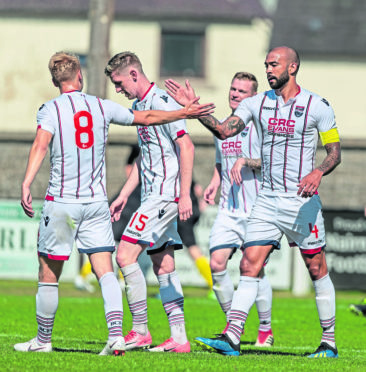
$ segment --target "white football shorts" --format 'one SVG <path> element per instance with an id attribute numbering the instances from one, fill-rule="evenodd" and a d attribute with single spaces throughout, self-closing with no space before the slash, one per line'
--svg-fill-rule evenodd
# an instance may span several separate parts
<path id="1" fill-rule="evenodd" d="M 249 214 L 234 214 L 228 213 L 223 210 L 219 210 L 211 230 L 209 242 L 210 246 L 210 253 L 216 250 L 227 248 L 233 248 L 234 251 L 242 247 L 246 231 Z"/>
<path id="2" fill-rule="evenodd" d="M 267 195 L 260 192 L 248 220 L 244 248 L 256 245 L 273 245 L 275 249 L 280 247 L 280 241 L 284 233 L 287 238 L 290 246 L 298 246 L 304 254 L 314 254 L 320 252 L 325 246 L 325 232 L 321 201 L 318 195 L 315 195 L 310 198 L 303 198 L 299 196 L 285 196 Z"/>
<path id="3" fill-rule="evenodd" d="M 123 233 L 121 240 L 127 241 L 134 244 L 138 244 L 147 245 L 147 254 L 153 254 L 162 251 L 168 246 L 174 246 L 175 249 L 179 249 L 183 248 L 181 239 L 177 231 L 177 226 L 178 206 L 176 202 L 172 201 L 164 201 L 160 199 L 153 199 L 151 198 L 144 201 L 135 213 L 133 213 Z"/>
<path id="4" fill-rule="evenodd" d="M 39 229 L 38 246 L 38 254 L 56 260 L 68 260 L 71 254 L 74 242 L 75 240 L 78 252 L 88 254 L 100 252 L 114 252 L 115 246 L 111 223 L 111 218 L 107 201 L 102 201 L 82 204 L 68 203 L 62 203 L 46 200 L 43 207 Z"/>

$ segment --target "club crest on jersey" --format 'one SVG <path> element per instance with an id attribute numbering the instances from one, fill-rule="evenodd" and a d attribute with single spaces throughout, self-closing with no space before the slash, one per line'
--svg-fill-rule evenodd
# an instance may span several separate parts
<path id="1" fill-rule="evenodd" d="M 161 98 L 161 99 L 167 103 L 168 101 L 168 97 L 164 95 L 159 97 Z"/>
<path id="2" fill-rule="evenodd" d="M 303 114 L 305 107 L 303 106 L 296 106 L 295 109 L 294 113 L 296 117 L 301 117 Z"/>
<path id="3" fill-rule="evenodd" d="M 246 137 L 249 131 L 249 128 L 247 127 L 245 127 L 243 131 L 242 131 L 240 135 L 242 136 L 240 137 Z"/>
<path id="4" fill-rule="evenodd" d="M 147 127 L 138 127 L 138 133 L 142 142 L 147 142 L 151 140 L 151 138 Z"/>

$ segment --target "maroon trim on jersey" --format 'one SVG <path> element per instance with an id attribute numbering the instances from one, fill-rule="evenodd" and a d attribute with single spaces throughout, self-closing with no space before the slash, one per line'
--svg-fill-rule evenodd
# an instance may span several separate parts
<path id="1" fill-rule="evenodd" d="M 103 133 L 104 135 L 103 154 L 105 154 L 106 140 L 106 122 L 103 108 L 99 98 L 97 96 L 97 98 L 101 112 L 103 117 L 104 123 L 104 129 Z M 104 155 L 103 157 L 102 164 L 100 174 L 100 182 L 99 182 L 103 190 L 104 194 L 105 195 L 106 195 L 106 191 L 103 184 L 103 176 L 104 178 L 103 170 L 105 159 Z"/>
<path id="2" fill-rule="evenodd" d="M 94 179 L 95 163 L 95 148 L 93 143 L 92 150 L 92 169 L 91 178 L 91 182 L 89 186 L 89 187 L 91 191 L 91 196 L 94 197 L 94 190 L 92 186 L 95 178 Z M 89 104 L 87 101 L 85 95 L 84 97 L 85 103 L 88 109 L 89 113 L 91 113 L 91 109 Z"/>
<path id="3" fill-rule="evenodd" d="M 236 204 L 234 192 L 234 183 L 230 188 L 230 192 L 232 196 L 233 204 L 232 212 L 234 212 L 236 208 Z M 230 180 L 230 172 L 228 160 L 228 156 L 225 157 L 225 158 L 227 174 L 228 179 Z M 237 140 L 237 135 L 236 137 L 236 142 Z M 228 202 L 228 206 L 229 208 L 229 204 Z"/>
<path id="4" fill-rule="evenodd" d="M 177 138 L 181 137 L 186 134 L 188 133 L 184 130 L 181 130 L 176 133 Z"/>
<path id="5" fill-rule="evenodd" d="M 148 89 L 144 94 L 141 99 L 140 102 L 144 100 L 144 99 L 155 84 L 153 81 L 151 84 L 150 82 L 150 87 Z"/>
<path id="6" fill-rule="evenodd" d="M 179 197 L 176 197 L 174 200 L 174 202 L 178 203 L 179 201 Z"/>
<path id="7" fill-rule="evenodd" d="M 56 109 L 58 120 L 60 136 L 60 140 L 61 158 L 61 184 L 60 195 L 61 199 L 63 197 L 64 183 L 64 164 L 65 160 L 64 155 L 63 141 L 62 128 L 60 113 L 59 108 L 56 101 L 54 101 L 54 102 Z"/>
<path id="8" fill-rule="evenodd" d="M 249 150 L 250 158 L 254 158 L 252 156 L 252 139 L 253 133 L 254 121 L 253 124 L 250 129 L 249 136 Z M 258 194 L 259 190 L 258 183 L 258 181 L 256 173 L 254 169 L 252 169 L 253 176 L 255 183 L 256 190 L 256 194 Z"/>
<path id="9" fill-rule="evenodd" d="M 41 125 L 39 123 L 37 126 L 37 130 L 40 129 L 42 129 Z"/>
<path id="10" fill-rule="evenodd" d="M 45 200 L 50 201 L 54 201 L 54 196 L 52 196 L 48 194 L 47 194 L 45 198 Z"/>
<path id="11" fill-rule="evenodd" d="M 66 94 L 69 93 L 76 92 L 80 92 L 80 90 L 75 90 L 77 89 L 73 90 L 72 90 L 64 92 L 62 92 Z"/>
<path id="12" fill-rule="evenodd" d="M 298 91 L 295 96 L 295 97 L 299 95 L 301 92 L 301 87 L 298 85 L 297 84 L 298 90 Z"/>
<path id="13" fill-rule="evenodd" d="M 287 192 L 286 178 L 287 162 L 287 154 L 289 139 L 290 138 L 286 137 L 285 147 L 284 160 L 283 179 L 283 181 L 285 192 Z M 296 102 L 296 100 L 295 99 L 291 106 L 288 118 L 288 120 L 290 120 L 292 115 L 293 109 Z"/>
<path id="14" fill-rule="evenodd" d="M 275 133 L 273 133 L 272 140 L 270 156 L 270 167 L 269 174 L 271 186 L 272 191 L 274 191 L 274 188 L 272 176 L 272 171 L 273 157 L 273 153 L 275 137 Z M 277 118 L 278 109 L 279 101 L 278 103 L 278 98 L 276 98 L 275 114 L 275 118 Z"/>
<path id="15" fill-rule="evenodd" d="M 146 142 L 148 149 L 149 158 L 149 162 L 150 172 L 154 173 L 153 174 L 153 178 L 150 187 L 150 192 L 152 192 L 152 186 L 155 180 L 156 173 L 153 171 L 152 166 L 152 155 L 150 149 L 149 143 L 147 142 Z M 146 188 L 146 176 L 144 177 L 145 185 L 145 192 L 147 191 Z M 145 174 L 145 171 L 144 172 Z"/>
<path id="16" fill-rule="evenodd" d="M 264 130 L 261 122 L 264 103 L 267 97 L 267 94 L 265 94 L 262 101 L 260 108 L 258 117 L 259 123 L 259 127 L 263 128 L 262 129 L 262 134 L 261 149 L 261 153 L 262 155 L 263 154 L 264 138 Z M 265 180 L 264 173 L 264 167 L 263 156 L 261 155 L 262 164 L 261 163 L 262 169 L 262 173 L 263 177 L 262 182 L 262 188 L 264 184 L 264 178 Z"/>
<path id="17" fill-rule="evenodd" d="M 301 143 L 300 156 L 299 170 L 298 179 L 299 183 L 301 180 L 302 172 L 303 154 L 304 146 L 305 134 L 308 120 L 308 116 L 311 103 L 312 99 L 312 95 L 310 95 L 307 106 L 304 121 L 304 126 L 302 134 L 302 139 Z"/>
<path id="18" fill-rule="evenodd" d="M 78 173 L 77 185 L 76 194 L 75 192 L 76 199 L 79 199 L 80 185 L 80 150 L 77 146 L 76 151 L 77 149 L 77 157 L 78 163 L 77 161 L 78 168 L 77 175 Z M 73 113 L 75 116 L 76 111 L 74 103 L 71 96 L 67 95 L 71 104 Z M 71 92 L 73 92 L 72 90 Z"/>
<path id="19" fill-rule="evenodd" d="M 161 156 L 163 168 L 164 176 L 163 180 L 160 186 L 160 195 L 164 194 L 163 193 L 164 181 L 165 183 L 166 177 L 166 170 L 165 157 L 163 147 L 161 143 L 161 141 L 157 130 L 155 126 L 153 126 L 153 128 L 157 137 L 159 144 L 159 145 L 161 152 Z"/>

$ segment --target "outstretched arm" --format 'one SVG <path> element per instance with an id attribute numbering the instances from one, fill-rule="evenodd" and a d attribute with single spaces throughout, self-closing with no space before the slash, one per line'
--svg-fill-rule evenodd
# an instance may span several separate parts
<path id="1" fill-rule="evenodd" d="M 222 140 L 232 137 L 236 135 L 242 131 L 246 126 L 244 122 L 238 117 L 233 115 L 229 117 L 223 122 L 221 122 L 211 115 L 199 118 L 199 121 L 218 138 Z"/>
<path id="2" fill-rule="evenodd" d="M 207 115 L 199 118 L 199 121 L 208 129 L 219 139 L 225 139 L 233 136 L 239 133 L 245 128 L 245 124 L 239 117 L 235 116 L 230 116 L 228 119 L 221 123 L 221 122 L 211 115 Z M 188 101 L 194 99 L 194 98 L 199 99 L 196 95 L 188 80 L 186 80 L 186 87 L 181 86 L 179 83 L 172 79 L 165 80 L 165 85 L 169 94 L 181 105 L 187 104 Z"/>
<path id="3" fill-rule="evenodd" d="M 297 194 L 303 197 L 310 197 L 317 191 L 320 184 L 323 176 L 331 173 L 341 161 L 341 149 L 340 142 L 333 142 L 325 145 L 327 155 L 321 165 L 315 169 L 309 174 L 303 178 L 297 186 L 299 187 Z"/>
<path id="4" fill-rule="evenodd" d="M 182 119 L 193 119 L 208 115 L 213 113 L 215 107 L 213 103 L 205 104 L 201 105 L 197 104 L 198 98 L 194 98 L 187 103 L 184 108 L 180 109 L 181 110 L 169 111 L 152 110 L 144 111 L 133 111 L 135 117 L 133 123 L 135 125 L 141 125 L 146 126 L 153 125 L 164 124 L 176 121 Z"/>
<path id="5" fill-rule="evenodd" d="M 47 153 L 48 146 L 52 138 L 52 134 L 44 129 L 38 129 L 36 136 L 29 154 L 28 163 L 24 179 L 22 185 L 22 190 L 21 205 L 26 215 L 32 218 L 34 215 L 34 211 L 32 207 L 32 198 L 30 188 L 38 172 Z"/>

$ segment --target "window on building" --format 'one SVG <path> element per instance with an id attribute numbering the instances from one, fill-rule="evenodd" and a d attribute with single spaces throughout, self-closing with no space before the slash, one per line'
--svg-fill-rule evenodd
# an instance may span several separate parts
<path id="1" fill-rule="evenodd" d="M 204 77 L 204 66 L 205 44 L 205 31 L 184 31 L 164 30 L 163 28 L 162 33 L 161 63 L 160 74 L 162 76 L 175 76 L 198 77 Z"/>

